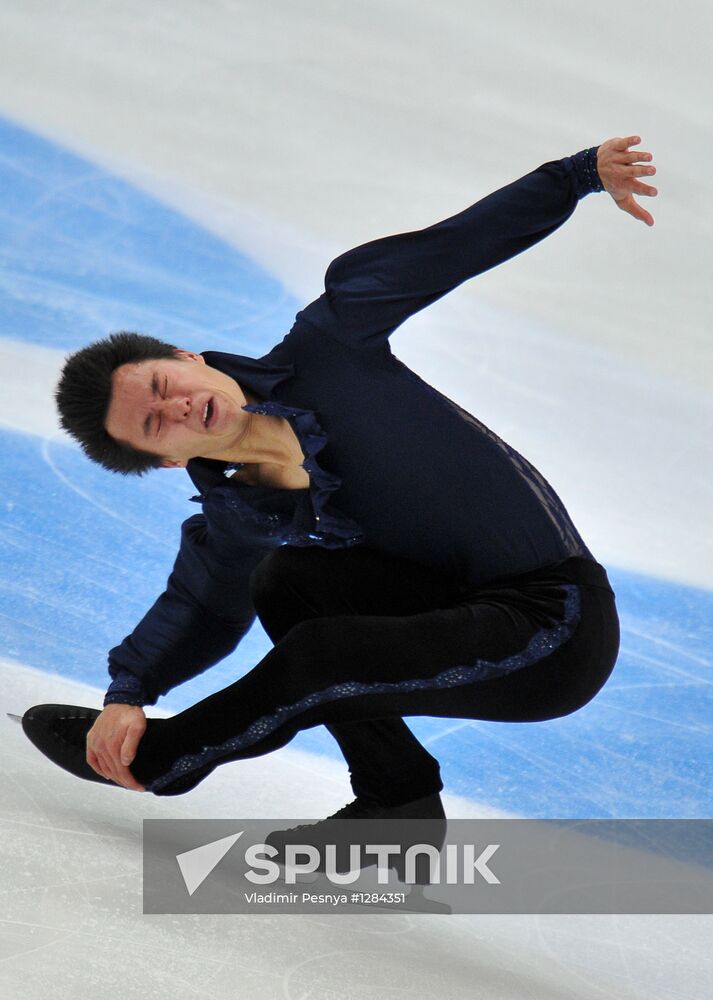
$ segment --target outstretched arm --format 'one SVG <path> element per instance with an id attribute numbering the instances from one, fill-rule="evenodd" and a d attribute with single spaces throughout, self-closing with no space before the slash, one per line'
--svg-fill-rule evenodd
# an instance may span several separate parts
<path id="1" fill-rule="evenodd" d="M 636 179 L 651 168 L 635 166 L 636 159 L 651 155 L 627 152 L 630 140 L 614 139 L 559 160 L 546 162 L 533 171 L 489 195 L 458 214 L 425 229 L 393 235 L 358 246 L 337 257 L 326 270 L 325 293 L 298 314 L 297 319 L 330 334 L 349 346 L 380 346 L 403 321 L 465 281 L 521 253 L 555 231 L 570 217 L 580 199 L 591 193 L 607 189 L 623 209 L 645 220 L 648 214 L 635 203 L 632 195 L 656 193 Z"/>

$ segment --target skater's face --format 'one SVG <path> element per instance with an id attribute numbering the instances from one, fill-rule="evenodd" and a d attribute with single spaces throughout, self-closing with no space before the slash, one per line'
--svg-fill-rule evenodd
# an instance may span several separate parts
<path id="1" fill-rule="evenodd" d="M 206 364 L 203 356 L 179 350 L 175 359 L 161 359 L 125 364 L 116 369 L 112 378 L 112 395 L 105 422 L 105 429 L 116 441 L 161 456 L 163 467 L 183 467 L 193 457 L 221 458 L 243 434 L 248 417 L 241 408 L 247 401 L 238 384 L 230 377 Z"/>

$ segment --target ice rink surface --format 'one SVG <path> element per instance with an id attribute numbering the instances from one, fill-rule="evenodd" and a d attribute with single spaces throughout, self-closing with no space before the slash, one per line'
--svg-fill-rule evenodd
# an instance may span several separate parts
<path id="1" fill-rule="evenodd" d="M 298 308 L 321 292 L 324 269 L 337 253 L 370 239 L 435 223 L 539 165 L 617 135 L 638 134 L 655 157 L 659 198 L 643 200 L 657 222 L 651 229 L 619 211 L 606 193 L 588 196 L 562 228 L 531 251 L 465 285 L 406 323 L 391 339 L 396 355 L 525 454 L 553 484 L 615 588 L 622 624 L 622 649 L 614 676 L 594 702 L 573 716 L 532 727 L 418 718 L 412 728 L 441 761 L 450 816 L 705 817 L 711 813 L 712 481 L 711 210 L 708 40 L 713 19 L 704 4 L 601 4 L 585 13 L 563 3 L 347 3 L 63 4 L 0 1 L 0 470 L 0 666 L 4 713 L 46 700 L 101 706 L 107 649 L 129 632 L 164 586 L 193 488 L 182 471 L 126 482 L 92 467 L 59 432 L 50 395 L 65 353 L 119 328 L 142 330 L 194 350 L 219 349 L 259 357 L 286 333 Z M 189 796 L 168 800 L 78 782 L 42 760 L 10 721 L 0 719 L 3 789 L 0 942 L 0 997 L 147 996 L 365 999 L 374 996 L 520 998 L 705 998 L 712 918 L 687 916 L 437 917 L 426 916 L 162 917 L 141 915 L 141 819 L 148 816 L 325 816 L 350 798 L 346 769 L 326 732 L 311 729 L 278 754 L 220 769 Z M 168 696 L 153 713 L 178 711 L 253 666 L 269 646 L 256 626 L 231 658 Z"/>

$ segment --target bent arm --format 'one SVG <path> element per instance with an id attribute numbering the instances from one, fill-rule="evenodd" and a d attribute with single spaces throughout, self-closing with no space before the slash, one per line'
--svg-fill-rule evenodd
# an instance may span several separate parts
<path id="1" fill-rule="evenodd" d="M 109 652 L 109 672 L 113 680 L 104 699 L 104 705 L 119 703 L 134 705 L 154 705 L 159 696 L 215 664 L 233 651 L 252 625 L 255 615 L 249 591 L 250 574 L 265 555 L 264 549 L 229 547 L 211 534 L 204 515 L 198 514 L 186 520 L 182 526 L 181 546 L 165 590 L 130 635 Z"/>
<path id="2" fill-rule="evenodd" d="M 325 293 L 298 314 L 299 319 L 328 332 L 349 346 L 379 345 L 408 317 L 443 296 L 461 283 L 513 257 L 550 235 L 570 217 L 580 199 L 592 192 L 604 190 L 597 171 L 597 146 L 545 164 L 484 198 L 458 214 L 425 229 L 394 235 L 366 243 L 342 254 L 329 265 L 325 277 Z"/>

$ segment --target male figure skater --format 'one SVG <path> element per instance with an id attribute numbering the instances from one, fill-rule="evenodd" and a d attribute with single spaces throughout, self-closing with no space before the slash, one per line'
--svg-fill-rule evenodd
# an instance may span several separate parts
<path id="1" fill-rule="evenodd" d="M 439 764 L 414 737 L 401 717 L 419 715 L 522 722 L 561 717 L 585 705 L 604 685 L 617 659 L 619 634 L 615 600 L 605 570 L 590 553 L 554 490 L 530 463 L 469 413 L 428 385 L 393 355 L 388 338 L 405 319 L 465 281 L 529 248 L 566 222 L 583 196 L 606 189 L 620 208 L 651 227 L 653 218 L 633 197 L 658 192 L 638 178 L 655 173 L 651 154 L 631 149 L 641 138 L 629 135 L 548 163 L 430 228 L 371 241 L 336 257 L 326 272 L 324 294 L 298 313 L 291 331 L 260 360 L 219 352 L 192 353 L 137 334 L 117 334 L 69 357 L 56 392 L 61 421 L 90 458 L 121 474 L 141 474 L 151 468 L 186 467 L 203 510 L 185 520 L 177 559 L 164 591 L 130 635 L 109 652 L 110 685 L 101 711 L 64 706 L 37 706 L 24 714 L 24 730 L 43 752 L 76 775 L 165 796 L 188 791 L 218 765 L 282 748 L 301 729 L 324 724 L 335 737 L 348 763 L 355 799 L 335 817 L 443 817 Z M 234 684 L 167 720 L 146 719 L 143 706 L 231 653 L 258 615 L 274 645 L 264 658 Z"/>

